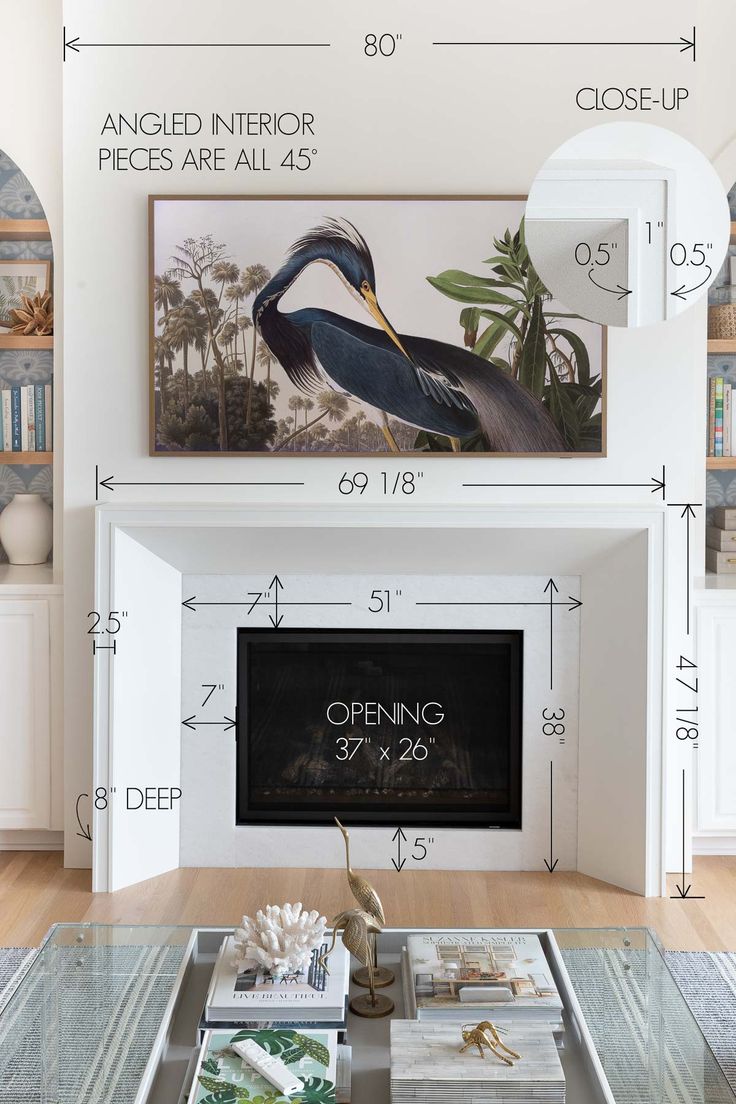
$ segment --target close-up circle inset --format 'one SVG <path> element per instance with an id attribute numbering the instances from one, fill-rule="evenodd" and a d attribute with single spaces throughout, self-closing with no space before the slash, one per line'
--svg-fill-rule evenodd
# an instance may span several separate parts
<path id="1" fill-rule="evenodd" d="M 685 139 L 664 128 L 636 123 L 617 123 L 587 129 L 562 144 L 542 166 L 531 187 L 526 210 L 526 242 L 531 261 L 550 294 L 576 314 L 602 324 L 625 327 L 641 326 L 672 319 L 705 295 L 721 266 L 729 244 L 730 218 L 727 197 L 714 168 L 701 151 Z"/>

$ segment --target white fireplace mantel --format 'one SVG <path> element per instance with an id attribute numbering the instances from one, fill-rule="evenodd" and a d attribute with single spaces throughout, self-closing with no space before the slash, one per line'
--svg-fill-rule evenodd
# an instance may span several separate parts
<path id="1" fill-rule="evenodd" d="M 103 504 L 96 511 L 95 601 L 97 611 L 126 610 L 115 653 L 101 652 L 95 660 L 93 789 L 116 792 L 93 813 L 93 884 L 96 891 L 111 891 L 180 866 L 180 827 L 177 809 L 126 810 L 122 782 L 176 788 L 180 780 L 182 578 L 187 575 L 307 574 L 324 576 L 354 574 L 580 576 L 581 600 L 577 870 L 637 892 L 657 896 L 664 888 L 662 814 L 664 793 L 663 726 L 665 691 L 663 648 L 665 513 L 664 506 L 423 506 L 336 503 L 332 506 L 199 504 Z M 242 855 L 241 865 L 259 865 L 252 855 Z M 286 848 L 281 865 L 292 865 Z M 312 865 L 321 865 L 318 847 Z"/>

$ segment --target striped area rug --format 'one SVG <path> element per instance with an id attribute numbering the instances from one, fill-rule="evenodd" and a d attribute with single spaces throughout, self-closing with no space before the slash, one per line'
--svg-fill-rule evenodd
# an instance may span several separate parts
<path id="1" fill-rule="evenodd" d="M 736 953 L 668 952 L 665 955 L 668 966 L 684 995 L 691 1010 L 730 1084 L 736 1093 Z"/>
<path id="2" fill-rule="evenodd" d="M 0 948 L 0 1013 L 6 1004 L 38 952 L 34 948 Z"/>
<path id="3" fill-rule="evenodd" d="M 134 945 L 89 947 L 56 947 L 49 971 L 35 970 L 12 999 L 6 995 L 5 1010 L 0 1018 L 0 1104 L 45 1104 L 49 1101 L 74 1101 L 79 1104 L 128 1104 L 134 1100 L 185 951 L 185 946 Z M 7 978 L 14 962 L 16 968 L 9 984 L 17 986 L 18 972 L 28 965 L 18 953 L 0 957 Z M 45 1061 L 43 1070 L 38 1058 L 43 1050 Z"/>
<path id="4" fill-rule="evenodd" d="M 669 971 L 657 967 L 657 960 L 636 949 L 569 948 L 561 952 L 617 1104 L 638 1104 L 655 1099 L 663 1104 L 732 1104 L 736 1083 L 733 1060 L 736 1037 L 736 955 L 680 952 L 666 955 Z M 678 983 L 712 1051 L 723 1064 L 723 1070 L 706 1047 L 679 995 Z M 713 995 L 718 985 L 719 1005 L 715 1009 Z"/>

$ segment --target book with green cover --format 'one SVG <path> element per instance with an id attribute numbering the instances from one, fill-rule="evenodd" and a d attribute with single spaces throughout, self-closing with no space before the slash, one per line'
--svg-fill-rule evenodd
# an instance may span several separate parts
<path id="1" fill-rule="evenodd" d="M 337 1032 L 330 1030 L 298 1030 L 280 1028 L 272 1029 L 230 1031 L 212 1030 L 205 1034 L 188 1104 L 336 1104 Z M 252 1038 L 270 1054 L 280 1059 L 303 1082 L 304 1090 L 286 1097 L 229 1048 L 232 1042 Z"/>

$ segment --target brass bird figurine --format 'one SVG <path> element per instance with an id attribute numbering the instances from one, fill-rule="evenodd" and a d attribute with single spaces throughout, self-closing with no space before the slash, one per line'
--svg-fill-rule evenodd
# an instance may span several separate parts
<path id="1" fill-rule="evenodd" d="M 376 891 L 366 878 L 354 872 L 350 864 L 350 837 L 348 831 L 336 817 L 335 822 L 343 835 L 345 846 L 347 878 L 351 892 L 359 907 L 355 912 L 361 912 L 371 917 L 374 926 L 369 929 L 369 942 L 372 948 L 371 963 L 363 962 L 363 966 L 354 972 L 353 981 L 359 985 L 370 989 L 373 995 L 375 988 L 382 988 L 392 984 L 395 979 L 394 972 L 387 967 L 378 965 L 377 936 L 385 926 L 385 915 L 381 901 Z"/>
<path id="2" fill-rule="evenodd" d="M 350 865 L 349 833 L 336 817 L 335 821 L 343 836 L 345 844 L 347 875 L 351 891 L 360 909 L 365 911 L 377 921 L 380 926 L 379 930 L 385 926 L 385 916 L 380 898 L 375 890 L 365 878 L 353 871 Z"/>
<path id="3" fill-rule="evenodd" d="M 369 992 L 354 997 L 350 1000 L 349 1007 L 353 1013 L 362 1017 L 376 1018 L 388 1015 L 394 1010 L 394 1001 L 384 994 L 377 994 L 375 990 L 375 937 L 381 930 L 381 926 L 374 916 L 359 908 L 344 910 L 332 920 L 332 942 L 330 948 L 317 959 L 328 974 L 327 961 L 336 944 L 338 932 L 342 932 L 342 941 L 347 950 L 364 966 L 367 972 Z"/>
<path id="4" fill-rule="evenodd" d="M 319 956 L 319 962 L 328 974 L 327 961 L 336 944 L 338 933 L 342 931 L 342 942 L 349 952 L 362 964 L 370 969 L 372 965 L 373 955 L 370 935 L 381 931 L 381 927 L 377 925 L 374 917 L 360 909 L 353 908 L 342 912 L 335 917 L 332 922 L 332 942 L 329 948 L 323 955 Z"/>

